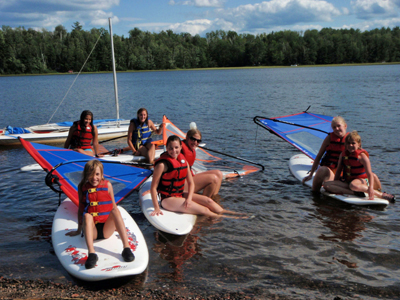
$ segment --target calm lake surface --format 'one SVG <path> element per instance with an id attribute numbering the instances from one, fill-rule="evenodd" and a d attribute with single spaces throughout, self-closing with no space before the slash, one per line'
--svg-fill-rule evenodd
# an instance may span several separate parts
<path id="1" fill-rule="evenodd" d="M 313 195 L 309 188 L 301 185 L 289 172 L 288 161 L 298 150 L 253 123 L 253 116 L 273 117 L 300 112 L 311 106 L 310 112 L 345 117 L 351 130 L 358 129 L 363 140 L 363 147 L 369 151 L 373 170 L 381 179 L 383 190 L 400 196 L 400 141 L 399 137 L 400 113 L 400 65 L 374 66 L 295 68 L 118 73 L 120 117 L 126 119 L 134 117 L 138 108 L 147 107 L 151 121 L 160 122 L 164 114 L 184 131 L 188 131 L 190 122 L 196 122 L 208 147 L 263 164 L 266 171 L 240 178 L 224 181 L 219 194 L 221 205 L 229 209 L 255 215 L 254 219 L 212 221 L 200 218 L 193 232 L 183 240 L 163 235 L 148 223 L 139 208 L 137 192 L 120 202 L 134 218 L 145 236 L 150 255 L 149 269 L 132 284 L 150 287 L 182 289 L 189 287 L 211 292 L 242 291 L 250 297 L 264 297 L 276 295 L 293 299 L 347 297 L 367 299 L 397 298 L 400 293 L 400 201 L 385 208 L 361 207 L 347 205 L 326 197 Z M 0 223 L 2 228 L 0 243 L 0 275 L 9 278 L 35 279 L 39 278 L 64 283 L 75 282 L 62 267 L 52 249 L 51 238 L 52 220 L 58 205 L 58 196 L 44 184 L 44 172 L 29 173 L 20 171 L 21 167 L 35 162 L 23 148 L 0 148 Z M 47 123 L 75 78 L 71 76 L 26 76 L 22 77 L 0 77 L 1 126 L 27 126 Z M 84 109 L 92 110 L 96 119 L 116 118 L 112 74 L 81 75 L 50 122 L 75 121 Z M 111 149 L 125 145 L 125 139 L 103 144 Z"/>

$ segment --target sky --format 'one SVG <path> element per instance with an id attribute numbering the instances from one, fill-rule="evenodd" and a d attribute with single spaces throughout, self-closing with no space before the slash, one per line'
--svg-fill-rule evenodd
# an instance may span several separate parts
<path id="1" fill-rule="evenodd" d="M 129 37 L 129 31 L 136 27 L 143 31 L 157 32 L 171 30 L 176 33 L 188 32 L 192 35 L 198 34 L 203 37 L 209 32 L 217 30 L 232 31 L 239 33 L 259 34 L 285 30 L 302 31 L 310 29 L 320 29 L 328 27 L 338 29 L 352 28 L 364 31 L 376 28 L 400 26 L 400 0 L 275 0 L 261 1 L 239 0 L 101 0 L 0 0 L 0 26 L 20 27 L 52 31 L 59 25 L 63 25 L 68 32 L 72 31 L 74 22 L 79 22 L 85 30 L 102 27 L 108 30 L 108 18 L 112 18 L 113 28 L 113 33 L 122 36 Z"/>

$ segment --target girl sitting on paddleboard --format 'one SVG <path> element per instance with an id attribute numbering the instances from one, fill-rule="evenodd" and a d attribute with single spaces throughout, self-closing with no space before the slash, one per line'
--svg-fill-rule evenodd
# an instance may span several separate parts
<path id="1" fill-rule="evenodd" d="M 118 208 L 115 202 L 112 184 L 103 178 L 103 166 L 101 162 L 97 160 L 92 160 L 86 163 L 83 173 L 83 177 L 78 186 L 79 203 L 78 216 L 78 230 L 66 233 L 67 236 L 75 236 L 80 234 L 83 230 L 89 254 L 85 264 L 86 269 L 95 268 L 98 258 L 93 245 L 93 241 L 99 239 L 107 239 L 117 230 L 124 246 L 122 253 L 123 261 L 130 262 L 134 260 L 134 255 L 131 250 L 127 234 L 125 225 Z"/>
<path id="2" fill-rule="evenodd" d="M 80 121 L 75 121 L 71 127 L 66 141 L 63 148 L 72 148 L 73 150 L 87 155 L 99 157 L 104 155 L 100 155 L 98 149 L 99 145 L 98 140 L 98 134 L 97 127 L 93 123 L 93 114 L 90 110 L 86 110 L 81 113 Z"/>
<path id="3" fill-rule="evenodd" d="M 144 108 L 140 108 L 137 113 L 137 118 L 131 119 L 130 124 L 128 131 L 127 142 L 129 147 L 132 151 L 133 155 L 140 156 L 144 156 L 147 162 L 152 164 L 154 162 L 155 154 L 155 146 L 152 142 L 151 136 L 153 131 L 158 135 L 162 133 L 163 127 L 162 125 L 157 129 L 153 122 L 148 119 L 148 111 Z"/>
<path id="4" fill-rule="evenodd" d="M 342 116 L 337 116 L 332 119 L 331 126 L 333 132 L 329 133 L 323 142 L 313 164 L 308 176 L 304 177 L 302 181 L 303 183 L 311 179 L 315 171 L 317 170 L 313 180 L 312 189 L 315 192 L 319 192 L 324 182 L 334 180 L 340 154 L 345 150 L 344 141 L 346 136 L 348 135 L 347 130 L 347 124 Z M 380 190 L 381 188 L 381 184 L 379 179 L 374 173 L 374 185 L 375 189 Z M 320 167 L 318 168 L 319 163 Z"/>
<path id="5" fill-rule="evenodd" d="M 186 133 L 186 139 L 182 143 L 182 149 L 181 151 L 184 156 L 189 164 L 194 183 L 194 192 L 196 193 L 203 189 L 203 195 L 208 197 L 212 197 L 218 193 L 221 186 L 223 175 L 220 170 L 210 170 L 196 174 L 193 173 L 192 168 L 196 158 L 196 148 L 200 145 L 202 136 L 195 123 L 193 122 L 189 125 L 191 125 L 191 129 Z M 185 192 L 187 192 L 189 187 L 185 183 Z"/>
<path id="6" fill-rule="evenodd" d="M 340 154 L 336 173 L 333 181 L 328 181 L 323 184 L 324 187 L 327 191 L 338 194 L 353 194 L 358 195 L 358 193 L 368 193 L 370 200 L 373 200 L 375 196 L 394 202 L 395 196 L 387 193 L 374 190 L 374 177 L 372 171 L 368 152 L 361 148 L 361 138 L 357 131 L 353 131 L 347 135 L 345 139 L 345 150 Z M 343 176 L 341 179 L 341 173 L 343 170 Z"/>
<path id="7" fill-rule="evenodd" d="M 154 216 L 163 215 L 159 205 L 157 195 L 161 198 L 160 205 L 165 209 L 170 211 L 209 216 L 210 217 L 236 217 L 223 215 L 224 213 L 229 214 L 241 214 L 230 211 L 224 209 L 210 198 L 205 196 L 194 193 L 194 184 L 191 172 L 190 173 L 189 165 L 181 151 L 182 147 L 182 142 L 178 136 L 173 135 L 168 138 L 166 146 L 167 152 L 163 153 L 155 163 L 152 183 L 150 189 L 154 210 L 150 215 Z M 184 192 L 185 180 L 188 185 L 188 192 Z"/>

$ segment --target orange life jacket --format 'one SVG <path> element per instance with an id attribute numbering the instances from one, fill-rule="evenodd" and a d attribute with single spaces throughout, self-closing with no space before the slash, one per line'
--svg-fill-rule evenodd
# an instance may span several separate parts
<path id="1" fill-rule="evenodd" d="M 342 163 L 344 168 L 343 171 L 343 176 L 346 181 L 346 182 L 350 182 L 355 179 L 360 178 L 368 178 L 364 167 L 361 163 L 358 157 L 359 157 L 361 153 L 363 153 L 369 157 L 369 155 L 367 151 L 362 149 L 359 149 L 355 151 L 351 153 L 350 153 L 346 150 L 347 151 L 343 151 L 342 158 Z"/>
<path id="2" fill-rule="evenodd" d="M 83 214 L 88 213 L 92 215 L 96 224 L 99 223 L 105 223 L 110 213 L 113 208 L 113 204 L 112 199 L 108 191 L 108 180 L 102 180 L 98 186 L 94 187 L 89 183 L 83 184 L 82 191 L 84 203 L 81 203 L 83 210 Z"/>
<path id="3" fill-rule="evenodd" d="M 187 175 L 187 162 L 184 155 L 180 152 L 176 160 L 167 154 L 169 153 L 163 153 L 160 157 L 155 163 L 155 165 L 162 161 L 167 162 L 168 170 L 162 174 L 159 184 L 157 188 L 157 192 L 163 196 L 168 197 L 182 197 L 185 182 Z"/>
<path id="4" fill-rule="evenodd" d="M 192 167 L 195 161 L 196 157 L 196 151 L 191 149 L 187 146 L 186 141 L 187 140 L 183 140 L 182 143 L 182 149 L 181 151 L 183 155 L 184 155 L 186 159 L 189 164 L 191 171 L 192 175 L 194 175 L 193 170 L 192 172 Z"/>
<path id="5" fill-rule="evenodd" d="M 73 137 L 71 141 L 71 144 L 73 148 L 85 149 L 89 149 L 92 148 L 91 143 L 93 139 L 93 128 L 90 126 L 86 127 L 86 129 L 82 130 L 79 120 L 73 123 L 77 128 L 73 133 Z"/>
<path id="6" fill-rule="evenodd" d="M 330 135 L 330 142 L 326 149 L 325 155 L 323 157 L 320 164 L 321 166 L 325 166 L 331 169 L 331 170 L 335 170 L 337 167 L 340 154 L 345 150 L 345 146 L 344 144 L 345 138 L 348 134 L 348 133 L 343 137 L 342 138 L 338 137 L 335 133 L 332 132 L 328 135 Z"/>

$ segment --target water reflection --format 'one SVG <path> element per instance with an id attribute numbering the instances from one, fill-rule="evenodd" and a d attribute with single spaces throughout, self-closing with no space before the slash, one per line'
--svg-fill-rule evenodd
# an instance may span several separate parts
<path id="1" fill-rule="evenodd" d="M 195 234 L 200 231 L 200 226 L 196 226 L 189 235 L 179 236 L 158 231 L 154 233 L 156 241 L 153 247 L 154 251 L 160 254 L 160 257 L 169 262 L 172 272 L 170 273 L 158 274 L 162 277 L 172 278 L 174 281 L 181 282 L 184 280 L 184 264 L 193 257 L 202 256 L 200 247 L 198 243 L 199 237 Z"/>
<path id="2" fill-rule="evenodd" d="M 316 210 L 318 214 L 315 214 L 315 217 L 320 220 L 323 225 L 331 230 L 332 235 L 321 234 L 319 238 L 326 241 L 336 241 L 334 242 L 352 241 L 358 238 L 363 238 L 362 232 L 367 229 L 366 228 L 365 224 L 371 221 L 374 217 L 370 215 L 367 211 L 363 210 L 354 210 L 344 209 L 338 206 L 334 206 L 320 205 Z"/>

